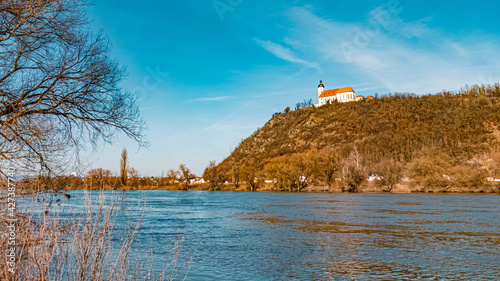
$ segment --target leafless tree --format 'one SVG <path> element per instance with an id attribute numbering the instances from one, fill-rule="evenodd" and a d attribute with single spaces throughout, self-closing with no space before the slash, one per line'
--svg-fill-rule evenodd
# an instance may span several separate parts
<path id="1" fill-rule="evenodd" d="M 376 166 L 376 170 L 377 174 L 380 178 L 380 183 L 387 188 L 383 190 L 390 193 L 396 184 L 400 181 L 402 177 L 403 169 L 402 165 L 397 161 L 393 159 L 385 159 Z"/>
<path id="2" fill-rule="evenodd" d="M 258 170 L 253 163 L 248 163 L 242 167 L 241 176 L 242 178 L 245 182 L 250 191 L 256 191 L 261 187 L 264 185 L 264 179 L 262 171 Z"/>
<path id="3" fill-rule="evenodd" d="M 239 187 L 241 171 L 241 160 L 240 160 L 235 157 L 231 157 L 228 161 L 229 171 L 229 176 L 235 188 L 237 188 Z"/>
<path id="4" fill-rule="evenodd" d="M 90 184 L 90 188 L 93 189 L 104 189 L 105 186 L 110 186 L 111 184 L 112 171 L 105 169 L 99 168 L 97 169 L 93 169 L 88 172 Z"/>
<path id="5" fill-rule="evenodd" d="M 314 170 L 313 164 L 309 160 L 310 156 L 306 153 L 297 153 L 291 155 L 288 159 L 288 167 L 287 172 L 291 182 L 298 192 L 302 191 L 303 189 L 307 187 L 309 180 L 313 173 L 313 168 Z"/>
<path id="6" fill-rule="evenodd" d="M 125 69 L 109 57 L 109 42 L 103 34 L 93 34 L 89 30 L 85 13 L 89 1 L 69 0 L 1 0 L 0 5 L 0 158 L 19 166 L 30 166 L 50 170 L 69 155 L 78 155 L 79 150 L 89 144 L 95 148 L 102 142 L 112 142 L 116 133 L 121 132 L 144 146 L 144 123 L 140 117 L 135 95 L 122 90 L 119 85 L 124 78 Z"/>
<path id="7" fill-rule="evenodd" d="M 312 99 L 307 100 L 305 99 L 300 103 L 300 107 L 303 108 L 305 108 L 311 106 L 313 103 Z"/>
<path id="8" fill-rule="evenodd" d="M 129 183 L 129 185 L 135 188 L 139 187 L 140 183 L 140 176 L 139 171 L 131 167 L 130 166 L 127 170 L 128 176 L 130 180 Z"/>
<path id="9" fill-rule="evenodd" d="M 191 182 L 191 180 L 195 178 L 195 175 L 191 173 L 190 169 L 188 168 L 187 168 L 185 164 L 180 164 L 179 167 L 178 174 L 179 174 L 185 190 L 188 190 L 190 186 Z"/>
<path id="10" fill-rule="evenodd" d="M 221 189 L 224 185 L 224 184 L 228 179 L 228 173 L 226 167 L 221 164 L 217 165 L 216 161 L 210 161 L 209 165 L 206 168 L 202 177 L 206 180 L 210 182 L 210 187 L 216 189 Z M 238 182 L 239 180 L 239 175 L 238 177 Z"/>
<path id="11" fill-rule="evenodd" d="M 326 148 L 321 151 L 316 152 L 313 157 L 313 161 L 315 162 L 316 166 L 314 170 L 317 178 L 320 179 L 331 188 L 335 182 L 335 175 L 339 172 L 340 168 L 340 158 L 337 152 L 333 149 L 329 148 Z"/>
<path id="12" fill-rule="evenodd" d="M 171 169 L 167 172 L 166 179 L 166 184 L 170 186 L 175 185 L 177 182 L 178 184 L 179 175 L 178 171 L 173 170 L 175 169 Z"/>
<path id="13" fill-rule="evenodd" d="M 343 189 L 350 192 L 357 192 L 360 185 L 365 179 L 365 172 L 362 163 L 361 155 L 359 153 L 355 145 L 354 148 L 346 159 L 345 158 L 342 167 L 342 178 L 345 185 Z"/>

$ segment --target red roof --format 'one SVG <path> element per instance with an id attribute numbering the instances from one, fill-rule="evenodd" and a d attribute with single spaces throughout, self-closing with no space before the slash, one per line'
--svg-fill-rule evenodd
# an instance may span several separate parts
<path id="1" fill-rule="evenodd" d="M 371 96 L 367 96 L 366 99 L 374 99 L 374 97 L 370 95 Z"/>
<path id="2" fill-rule="evenodd" d="M 343 88 L 334 89 L 330 90 L 326 90 L 322 92 L 319 98 L 334 96 L 340 93 L 353 92 L 355 91 L 350 87 L 345 87 Z"/>

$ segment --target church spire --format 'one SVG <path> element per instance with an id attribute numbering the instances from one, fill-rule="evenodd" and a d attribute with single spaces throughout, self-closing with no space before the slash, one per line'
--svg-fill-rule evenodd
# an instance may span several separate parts
<path id="1" fill-rule="evenodd" d="M 324 86 L 322 82 L 322 80 L 320 80 L 320 83 L 318 87 L 318 99 L 319 101 L 320 97 L 324 90 Z"/>

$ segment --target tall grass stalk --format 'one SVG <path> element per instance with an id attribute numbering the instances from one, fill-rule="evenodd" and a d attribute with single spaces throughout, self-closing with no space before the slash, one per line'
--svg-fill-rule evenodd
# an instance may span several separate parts
<path id="1" fill-rule="evenodd" d="M 135 219 L 129 214 L 128 222 L 123 231 L 114 232 L 117 225 L 116 219 L 118 214 L 115 208 L 117 204 L 116 199 L 106 200 L 104 193 L 100 192 L 97 200 L 91 198 L 90 193 L 85 192 L 85 203 L 79 212 L 70 212 L 64 208 L 49 208 L 47 194 L 41 194 L 34 196 L 30 202 L 18 207 L 18 219 L 16 231 L 16 274 L 9 272 L 7 264 L 8 236 L 3 233 L 0 237 L 1 254 L 0 259 L 5 261 L 0 266 L 0 280 L 35 280 L 39 281 L 58 280 L 100 281 L 151 280 L 181 280 L 186 279 L 190 264 L 188 259 L 182 258 L 185 239 L 185 234 L 175 242 L 173 257 L 163 257 L 160 266 L 154 259 L 153 244 L 149 253 L 150 257 L 144 265 L 142 255 L 132 248 L 140 229 L 144 215 L 143 205 L 139 214 L 134 214 Z M 2 218 L 6 217 L 6 205 L 2 210 Z M 159 274 L 155 275 L 154 268 L 161 268 Z M 187 260 L 186 264 L 180 264 L 181 260 Z"/>

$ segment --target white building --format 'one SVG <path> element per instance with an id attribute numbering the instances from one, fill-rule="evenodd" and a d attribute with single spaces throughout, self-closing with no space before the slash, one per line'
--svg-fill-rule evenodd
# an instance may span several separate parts
<path id="1" fill-rule="evenodd" d="M 380 176 L 370 173 L 369 176 L 368 181 L 371 182 L 376 180 L 380 181 L 382 178 Z"/>
<path id="2" fill-rule="evenodd" d="M 500 177 L 488 177 L 487 180 L 491 182 L 500 182 Z"/>
<path id="3" fill-rule="evenodd" d="M 349 102 L 362 100 L 365 98 L 359 94 L 357 97 L 354 91 L 351 87 L 340 88 L 336 89 L 326 90 L 325 89 L 323 84 L 321 80 L 318 89 L 318 105 L 321 106 L 335 101 L 340 102 Z M 373 98 L 372 96 L 368 96 L 367 98 Z"/>
<path id="4" fill-rule="evenodd" d="M 202 184 L 208 182 L 204 180 L 203 177 L 196 177 L 195 182 L 195 184 Z"/>

